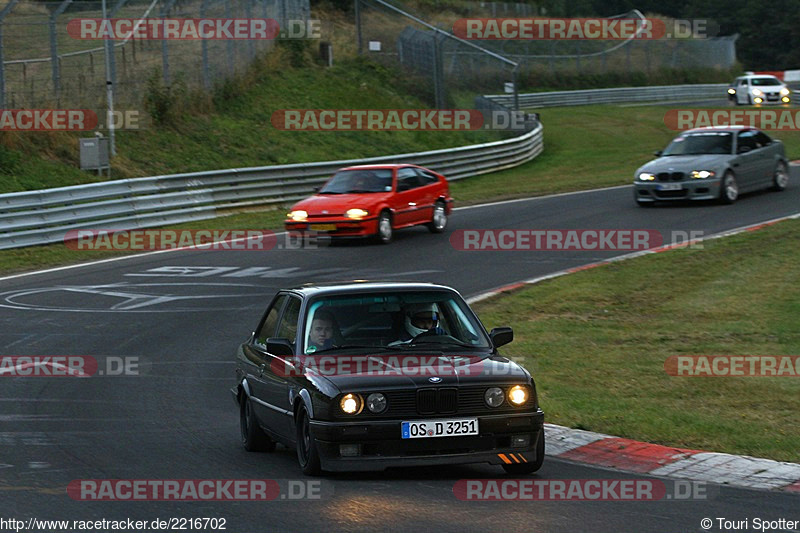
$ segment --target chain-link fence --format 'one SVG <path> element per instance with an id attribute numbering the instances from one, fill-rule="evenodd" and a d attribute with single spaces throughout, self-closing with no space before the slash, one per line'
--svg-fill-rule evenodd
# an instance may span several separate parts
<path id="1" fill-rule="evenodd" d="M 664 69 L 731 69 L 736 63 L 735 44 L 737 37 L 639 39 L 637 35 L 624 40 L 579 40 L 567 39 L 533 40 L 462 40 L 452 35 L 453 25 L 461 17 L 513 17 L 518 18 L 539 16 L 534 5 L 496 2 L 466 2 L 449 11 L 443 10 L 428 16 L 436 21 L 436 25 L 423 21 L 424 15 L 415 16 L 382 0 L 356 0 L 356 19 L 359 50 L 372 58 L 399 63 L 409 68 L 435 95 L 436 106 L 441 107 L 453 104 L 453 94 L 459 91 L 477 93 L 512 92 L 523 86 L 526 90 L 535 90 L 540 79 L 548 74 L 551 79 L 560 75 L 586 75 L 632 73 L 654 74 Z M 612 18 L 631 20 L 638 19 L 637 27 L 644 28 L 643 15 L 636 10 Z M 666 25 L 674 21 L 662 21 Z"/>
<path id="2" fill-rule="evenodd" d="M 434 106 L 440 108 L 452 107 L 454 103 L 453 92 L 461 90 L 472 92 L 496 92 L 503 89 L 505 83 L 515 88 L 518 63 L 485 47 L 482 42 L 464 40 L 452 35 L 452 24 L 449 28 L 442 24 L 438 27 L 402 9 L 381 0 L 355 0 L 356 29 L 359 52 L 377 60 L 408 67 L 408 72 L 417 77 L 424 91 L 433 96 Z"/>
<path id="3" fill-rule="evenodd" d="M 67 25 L 73 19 L 103 19 L 102 2 L 63 0 L 53 1 L 11 0 L 0 11 L 0 108 L 71 108 L 102 109 L 105 104 L 106 89 L 105 40 L 80 40 Z M 212 39 L 192 38 L 169 40 L 148 40 L 129 38 L 109 41 L 109 75 L 117 107 L 140 106 L 149 81 L 157 75 L 166 86 L 180 79 L 189 87 L 211 88 L 215 83 L 245 69 L 257 54 L 273 46 L 273 39 Z M 308 0 L 107 0 L 107 19 L 165 19 L 274 19 L 282 29 L 288 21 L 309 20 L 310 12 Z"/>

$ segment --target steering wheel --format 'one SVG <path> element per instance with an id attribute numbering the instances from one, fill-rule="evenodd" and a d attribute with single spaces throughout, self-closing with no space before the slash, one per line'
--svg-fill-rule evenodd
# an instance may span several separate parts
<path id="1" fill-rule="evenodd" d="M 411 342 L 446 342 L 444 343 L 453 342 L 459 344 L 463 341 L 460 341 L 454 337 L 448 334 L 437 334 L 434 330 L 430 330 L 422 333 L 413 338 Z"/>

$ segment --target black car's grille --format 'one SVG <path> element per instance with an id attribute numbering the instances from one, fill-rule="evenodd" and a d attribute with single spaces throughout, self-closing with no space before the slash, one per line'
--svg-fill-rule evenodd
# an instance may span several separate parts
<path id="1" fill-rule="evenodd" d="M 662 182 L 675 181 L 682 181 L 686 175 L 682 172 L 661 172 L 656 175 L 657 180 Z"/>
<path id="2" fill-rule="evenodd" d="M 412 417 L 422 415 L 455 414 L 462 415 L 489 414 L 511 412 L 517 412 L 522 409 L 512 407 L 506 403 L 498 408 L 489 408 L 483 399 L 487 386 L 475 387 L 453 388 L 425 388 L 416 390 L 383 392 L 387 399 L 387 410 L 377 416 L 365 411 L 358 416 L 366 418 L 387 418 Z"/>

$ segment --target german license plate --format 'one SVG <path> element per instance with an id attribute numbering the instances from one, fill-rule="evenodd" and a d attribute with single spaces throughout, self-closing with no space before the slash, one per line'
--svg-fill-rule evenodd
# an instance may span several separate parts
<path id="1" fill-rule="evenodd" d="M 316 231 L 335 231 L 337 228 L 335 224 L 311 224 L 309 229 Z"/>
<path id="2" fill-rule="evenodd" d="M 421 421 L 404 421 L 401 425 L 401 435 L 403 439 L 424 438 L 458 436 L 479 435 L 478 418 L 465 418 L 463 419 L 437 419 Z"/>
<path id="3" fill-rule="evenodd" d="M 681 190 L 682 186 L 680 183 L 670 183 L 666 184 L 659 184 L 658 186 L 658 190 L 667 191 Z"/>

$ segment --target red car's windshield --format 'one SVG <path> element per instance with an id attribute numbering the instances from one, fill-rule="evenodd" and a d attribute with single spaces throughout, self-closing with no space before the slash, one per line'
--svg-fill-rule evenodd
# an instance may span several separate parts
<path id="1" fill-rule="evenodd" d="M 322 194 L 368 193 L 389 192 L 392 190 L 392 169 L 360 169 L 358 170 L 346 170 L 337 172 L 333 177 L 318 193 Z"/>

